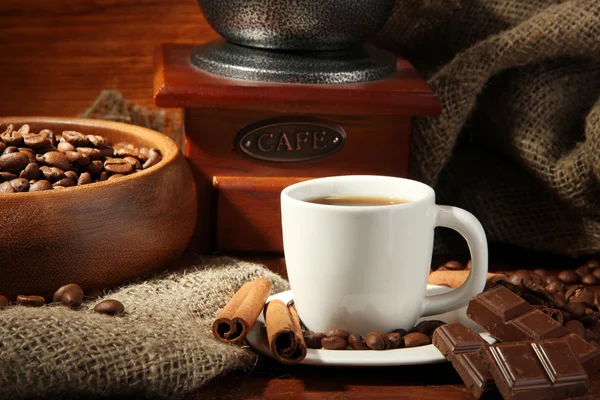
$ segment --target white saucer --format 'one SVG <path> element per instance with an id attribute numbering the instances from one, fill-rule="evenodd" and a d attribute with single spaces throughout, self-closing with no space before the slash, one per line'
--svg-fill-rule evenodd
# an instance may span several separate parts
<path id="1" fill-rule="evenodd" d="M 300 363 L 310 365 L 341 366 L 394 366 L 428 364 L 446 362 L 445 357 L 432 345 L 418 347 L 380 351 L 366 350 L 361 351 L 349 350 L 338 350 L 308 349 L 306 358 Z M 494 343 L 495 339 L 467 317 L 466 307 L 449 313 L 426 317 L 421 320 L 441 320 L 448 323 L 455 322 L 460 322 L 479 332 L 482 337 L 490 343 Z M 261 313 L 252 329 L 247 335 L 247 339 L 250 345 L 259 352 L 267 356 L 272 357 L 267 341 L 264 326 L 264 319 Z M 269 297 L 267 301 L 278 299 L 286 303 L 294 298 L 291 291 L 285 291 Z M 428 295 L 440 294 L 452 290 L 441 286 L 428 285 L 427 291 Z"/>

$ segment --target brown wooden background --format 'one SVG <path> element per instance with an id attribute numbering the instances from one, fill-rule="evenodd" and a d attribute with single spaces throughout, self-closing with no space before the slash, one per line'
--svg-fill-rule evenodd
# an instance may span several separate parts
<path id="1" fill-rule="evenodd" d="M 162 42 L 195 43 L 207 41 L 217 36 L 206 23 L 195 0 L 0 0 L 0 116 L 29 115 L 74 116 L 85 111 L 103 89 L 119 89 L 128 100 L 147 106 L 153 106 L 153 51 Z"/>

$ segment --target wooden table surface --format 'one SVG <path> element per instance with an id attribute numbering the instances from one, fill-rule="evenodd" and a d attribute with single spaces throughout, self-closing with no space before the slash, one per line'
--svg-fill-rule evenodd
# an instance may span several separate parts
<path id="1" fill-rule="evenodd" d="M 75 116 L 85 111 L 103 89 L 119 89 L 129 101 L 148 107 L 153 107 L 153 51 L 162 42 L 199 43 L 218 37 L 206 24 L 194 0 L 51 0 L 1 0 L 0 5 L 0 115 L 28 115 Z M 472 399 L 449 364 L 407 367 L 359 368 L 286 367 L 264 358 L 251 371 L 235 372 L 217 379 L 191 398 L 198 399 L 263 399 L 298 398 L 308 399 L 353 398 L 437 399 L 454 400 Z M 592 379 L 589 399 L 600 398 L 600 375 Z"/>

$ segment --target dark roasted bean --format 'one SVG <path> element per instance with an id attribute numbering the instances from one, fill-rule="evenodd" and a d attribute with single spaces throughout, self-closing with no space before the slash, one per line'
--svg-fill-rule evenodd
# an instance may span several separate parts
<path id="1" fill-rule="evenodd" d="M 4 171 L 0 171 L 0 181 L 9 181 L 17 178 L 18 176 L 15 174 L 8 172 Z"/>
<path id="2" fill-rule="evenodd" d="M 325 331 L 325 336 L 330 337 L 337 336 L 342 338 L 346 340 L 348 340 L 349 335 L 350 335 L 348 331 L 337 329 L 333 329 L 335 330 L 330 330 L 326 332 Z"/>
<path id="3" fill-rule="evenodd" d="M 9 301 L 8 298 L 2 295 L 0 295 L 0 309 L 7 307 L 9 305 Z"/>
<path id="4" fill-rule="evenodd" d="M 148 152 L 148 158 L 145 163 L 144 161 L 143 168 L 144 169 L 146 169 L 151 167 L 155 165 L 161 161 L 162 157 L 159 150 L 151 148 Z"/>
<path id="5" fill-rule="evenodd" d="M 389 348 L 390 344 L 388 336 L 384 333 L 380 331 L 376 331 L 369 333 L 365 339 L 365 341 L 368 347 L 373 350 L 384 350 Z"/>
<path id="6" fill-rule="evenodd" d="M 31 307 L 39 307 L 45 305 L 45 301 L 43 297 L 34 295 L 32 296 L 19 295 L 16 300 L 16 304 L 19 305 Z"/>
<path id="7" fill-rule="evenodd" d="M 64 154 L 70 162 L 75 166 L 78 167 L 83 167 L 87 166 L 90 162 L 90 158 L 86 155 L 80 152 L 76 151 L 68 151 Z"/>
<path id="8" fill-rule="evenodd" d="M 37 134 L 33 133 L 29 133 L 23 134 L 23 141 L 24 145 L 30 148 L 34 149 L 46 147 L 52 145 L 51 139 L 49 137 L 48 133 L 44 131 Z"/>
<path id="9" fill-rule="evenodd" d="M 454 270 L 462 270 L 466 269 L 466 266 L 460 262 L 452 260 L 447 262 L 443 265 L 438 268 L 439 271 Z"/>
<path id="10" fill-rule="evenodd" d="M 567 311 L 572 319 L 578 319 L 582 318 L 585 314 L 585 304 L 584 304 L 580 302 L 571 302 L 564 307 L 565 311 Z"/>
<path id="11" fill-rule="evenodd" d="M 38 191 L 49 190 L 53 188 L 52 184 L 49 181 L 45 180 L 40 180 L 30 185 L 29 192 L 34 192 Z"/>
<path id="12" fill-rule="evenodd" d="M 575 269 L 575 272 L 581 277 L 590 273 L 591 272 L 591 268 L 586 264 Z"/>
<path id="13" fill-rule="evenodd" d="M 79 132 L 75 131 L 63 131 L 62 136 L 65 140 L 66 141 L 74 146 L 78 147 L 85 146 L 89 145 L 90 143 L 87 137 L 83 134 Z"/>
<path id="14" fill-rule="evenodd" d="M 390 343 L 389 349 L 395 349 L 400 347 L 402 343 L 403 337 L 403 336 L 399 334 L 401 333 L 391 332 L 387 334 L 387 336 Z"/>
<path id="15" fill-rule="evenodd" d="M 315 333 L 311 331 L 306 331 L 303 335 L 305 343 L 308 349 L 309 348 L 314 349 L 318 349 L 322 348 L 321 341 L 325 336 L 325 334 L 321 333 Z"/>
<path id="16" fill-rule="evenodd" d="M 94 160 L 89 163 L 86 168 L 87 172 L 88 172 L 93 176 L 99 176 L 103 170 L 103 162 L 99 160 Z"/>
<path id="17" fill-rule="evenodd" d="M 74 152 L 76 151 L 76 147 L 66 141 L 60 141 L 57 146 L 57 150 L 62 153 L 65 154 L 68 152 Z"/>
<path id="18" fill-rule="evenodd" d="M 65 306 L 72 308 L 78 307 L 82 304 L 84 295 L 83 290 L 79 287 L 73 287 L 65 290 L 61 297 L 61 303 Z"/>
<path id="19" fill-rule="evenodd" d="M 4 132 L 0 134 L 0 140 L 6 144 L 8 146 L 18 146 L 22 141 L 22 135 L 23 134 L 18 131 L 14 131 L 13 125 L 11 123 Z"/>
<path id="20" fill-rule="evenodd" d="M 531 274 L 529 271 L 525 270 L 517 270 L 509 275 L 508 277 L 508 281 L 513 284 L 518 286 L 522 286 L 524 282 L 527 283 L 532 280 L 531 279 Z"/>
<path id="21" fill-rule="evenodd" d="M 557 276 L 553 275 L 549 275 L 544 279 L 544 283 L 547 285 L 548 285 L 554 282 L 559 282 L 559 280 Z"/>
<path id="22" fill-rule="evenodd" d="M 413 332 L 406 335 L 403 337 L 404 343 L 404 347 L 408 348 L 422 346 L 426 345 L 431 344 L 431 340 L 429 336 L 419 332 Z"/>
<path id="23" fill-rule="evenodd" d="M 17 152 L 7 154 L 3 154 L 0 158 L 0 169 L 17 174 L 19 174 L 26 166 L 29 162 L 29 159 L 27 155 L 21 152 L 17 151 Z"/>
<path id="24" fill-rule="evenodd" d="M 66 178 L 68 178 L 74 181 L 75 182 L 77 182 L 79 177 L 78 173 L 74 171 L 70 170 L 64 172 Z"/>
<path id="25" fill-rule="evenodd" d="M 536 269 L 532 272 L 537 275 L 543 280 L 548 276 L 548 274 L 546 270 L 542 269 Z"/>
<path id="26" fill-rule="evenodd" d="M 348 343 L 352 349 L 357 350 L 370 350 L 370 349 L 366 343 L 365 339 L 363 339 L 360 335 L 356 334 L 351 334 L 353 335 L 349 335 L 348 342 Z"/>
<path id="27" fill-rule="evenodd" d="M 55 167 L 64 171 L 71 168 L 71 163 L 68 159 L 65 154 L 57 151 L 52 151 L 46 153 L 42 155 L 43 163 L 51 167 Z"/>
<path id="28" fill-rule="evenodd" d="M 98 313 L 104 314 L 113 315 L 119 314 L 124 312 L 124 308 L 123 304 L 116 300 L 112 300 L 108 299 L 110 300 L 105 300 L 99 303 L 94 307 L 94 311 Z"/>
<path id="29" fill-rule="evenodd" d="M 556 281 L 546 286 L 546 290 L 550 291 L 551 292 L 563 292 L 565 288 L 564 289 L 564 285 L 561 282 L 557 281 Z"/>
<path id="30" fill-rule="evenodd" d="M 598 284 L 600 281 L 592 274 L 585 274 L 587 275 L 583 275 L 581 278 L 582 283 L 588 285 L 598 285 Z"/>
<path id="31" fill-rule="evenodd" d="M 576 284 L 580 282 L 580 277 L 575 271 L 571 270 L 563 270 L 558 274 L 558 278 L 562 283 L 569 284 Z"/>
<path id="32" fill-rule="evenodd" d="M 77 180 L 77 185 L 82 185 L 89 184 L 93 182 L 93 179 L 90 173 L 88 172 L 83 172 L 79 177 L 78 182 Z"/>
<path id="33" fill-rule="evenodd" d="M 348 344 L 347 340 L 337 336 L 334 336 L 330 337 L 325 337 L 321 340 L 321 344 L 324 349 L 329 350 L 344 350 Z"/>
<path id="34" fill-rule="evenodd" d="M 445 322 L 444 321 L 436 320 L 430 320 L 426 321 L 423 321 L 418 324 L 412 329 L 408 332 L 419 332 L 431 337 L 432 336 L 434 331 L 440 326 L 445 324 Z"/>
<path id="35" fill-rule="evenodd" d="M 8 182 L 2 182 L 4 183 L 0 183 L 0 193 L 4 194 L 7 193 L 14 193 L 15 191 L 12 185 Z"/>
<path id="36" fill-rule="evenodd" d="M 97 160 L 102 158 L 103 154 L 102 150 L 90 147 L 78 147 L 77 150 L 79 152 L 86 156 L 91 160 Z"/>
<path id="37" fill-rule="evenodd" d="M 53 182 L 53 187 L 61 186 L 62 187 L 70 187 L 75 186 L 76 182 L 69 178 L 64 178 L 60 180 L 54 183 Z"/>
<path id="38" fill-rule="evenodd" d="M 54 293 L 53 298 L 53 302 L 61 302 L 61 299 L 64 293 L 68 290 L 81 290 L 81 288 L 78 284 L 70 283 L 72 284 L 67 284 L 62 286 Z"/>
<path id="39" fill-rule="evenodd" d="M 34 162 L 35 163 L 29 163 L 21 172 L 19 176 L 21 178 L 23 178 L 29 180 L 35 180 L 39 179 L 42 174 L 41 173 L 40 168 L 38 164 Z"/>
<path id="40" fill-rule="evenodd" d="M 13 187 L 16 193 L 17 192 L 25 192 L 29 190 L 30 185 L 28 180 L 23 178 L 17 178 L 12 180 L 11 179 L 10 183 Z"/>

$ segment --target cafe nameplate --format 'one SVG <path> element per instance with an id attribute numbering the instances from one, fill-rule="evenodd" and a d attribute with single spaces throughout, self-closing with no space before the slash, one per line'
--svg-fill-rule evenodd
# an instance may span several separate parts
<path id="1" fill-rule="evenodd" d="M 237 145 L 241 152 L 247 156 L 264 161 L 281 163 L 309 161 L 326 157 L 341 150 L 346 140 L 346 134 L 343 127 L 325 120 L 308 117 L 294 117 L 292 118 L 280 118 L 261 121 L 244 128 L 237 136 Z"/>

